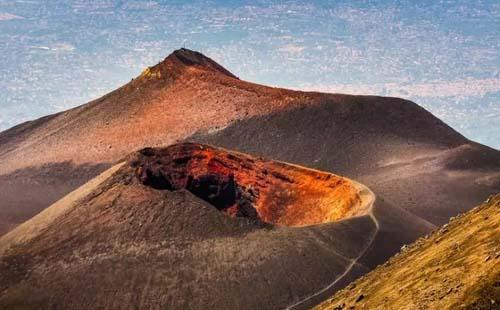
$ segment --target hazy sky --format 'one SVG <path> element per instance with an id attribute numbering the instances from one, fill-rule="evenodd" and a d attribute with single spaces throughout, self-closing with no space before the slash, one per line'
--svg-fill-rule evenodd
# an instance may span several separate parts
<path id="1" fill-rule="evenodd" d="M 428 109 L 467 137 L 500 149 L 500 1 L 491 1 L 217 1 L 74 1 L 0 0 L 0 131 L 18 123 L 79 105 L 113 90 L 137 75 L 147 66 L 153 65 L 181 46 L 201 51 L 217 61 L 241 78 L 255 82 L 291 88 L 335 92 L 397 96 L 411 99 Z"/>

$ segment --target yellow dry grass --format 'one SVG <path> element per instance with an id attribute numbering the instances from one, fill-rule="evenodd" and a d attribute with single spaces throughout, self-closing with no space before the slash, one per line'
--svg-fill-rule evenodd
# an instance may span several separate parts
<path id="1" fill-rule="evenodd" d="M 451 222 L 429 236 L 421 239 L 366 276 L 356 281 L 330 299 L 319 305 L 314 309 L 458 309 L 500 309 L 500 233 L 500 195 L 493 196 L 484 204 L 461 216 L 454 218 Z"/>

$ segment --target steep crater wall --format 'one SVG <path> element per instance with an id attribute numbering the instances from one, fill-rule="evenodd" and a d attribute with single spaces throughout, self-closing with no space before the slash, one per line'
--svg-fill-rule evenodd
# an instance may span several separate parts
<path id="1" fill-rule="evenodd" d="M 246 217 L 256 221 L 287 226 L 304 226 L 336 221 L 364 213 L 363 204 L 359 190 L 351 180 L 336 175 L 278 162 L 254 158 L 248 155 L 193 143 L 183 143 L 164 148 L 147 148 L 139 151 L 131 162 L 137 178 L 142 184 L 160 190 L 172 190 L 186 189 L 198 197 L 210 203 L 219 210 L 232 217 Z"/>

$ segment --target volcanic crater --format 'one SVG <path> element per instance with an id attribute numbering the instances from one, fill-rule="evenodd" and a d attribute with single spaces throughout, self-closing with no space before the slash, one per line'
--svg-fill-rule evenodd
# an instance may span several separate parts
<path id="1" fill-rule="evenodd" d="M 144 185 L 160 190 L 175 190 L 186 189 L 196 196 L 208 202 L 220 211 L 232 217 L 245 217 L 254 221 L 286 226 L 306 226 L 335 221 L 366 213 L 360 196 L 359 189 L 353 181 L 340 176 L 280 162 L 263 160 L 244 154 L 195 143 L 183 143 L 164 148 L 147 148 L 139 151 L 131 162 L 138 180 Z"/>

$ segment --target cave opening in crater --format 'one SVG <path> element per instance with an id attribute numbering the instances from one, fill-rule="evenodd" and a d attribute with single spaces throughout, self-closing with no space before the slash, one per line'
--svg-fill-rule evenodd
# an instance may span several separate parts
<path id="1" fill-rule="evenodd" d="M 234 206 L 238 200 L 240 195 L 237 185 L 232 174 L 227 177 L 211 173 L 213 174 L 208 174 L 202 175 L 196 178 L 191 175 L 188 176 L 188 180 L 185 188 L 196 196 L 212 204 L 219 210 L 223 210 Z"/>
<path id="2" fill-rule="evenodd" d="M 170 191 L 174 190 L 174 188 L 171 181 L 169 180 L 168 176 L 165 176 L 161 171 L 157 171 L 156 173 L 149 169 L 147 169 L 144 171 L 138 172 L 138 174 L 141 174 L 140 177 L 141 182 L 145 185 L 153 188 L 159 190 L 170 190 Z"/>
<path id="3" fill-rule="evenodd" d="M 214 206 L 219 210 L 224 212 L 233 217 L 244 217 L 260 221 L 259 215 L 253 205 L 253 197 L 236 182 L 233 173 L 227 176 L 211 173 L 194 178 L 191 174 L 188 178 L 186 189 L 188 190 L 196 196 L 208 202 Z"/>
<path id="4" fill-rule="evenodd" d="M 136 172 L 138 178 L 143 185 L 151 187 L 158 190 L 168 190 L 172 191 L 182 189 L 186 189 L 194 195 L 212 205 L 220 211 L 232 217 L 245 217 L 257 221 L 261 221 L 258 213 L 254 206 L 255 198 L 255 193 L 244 188 L 237 183 L 233 174 L 221 174 L 210 172 L 198 175 L 177 171 L 164 172 L 163 169 L 154 169 L 151 167 L 141 167 Z"/>

